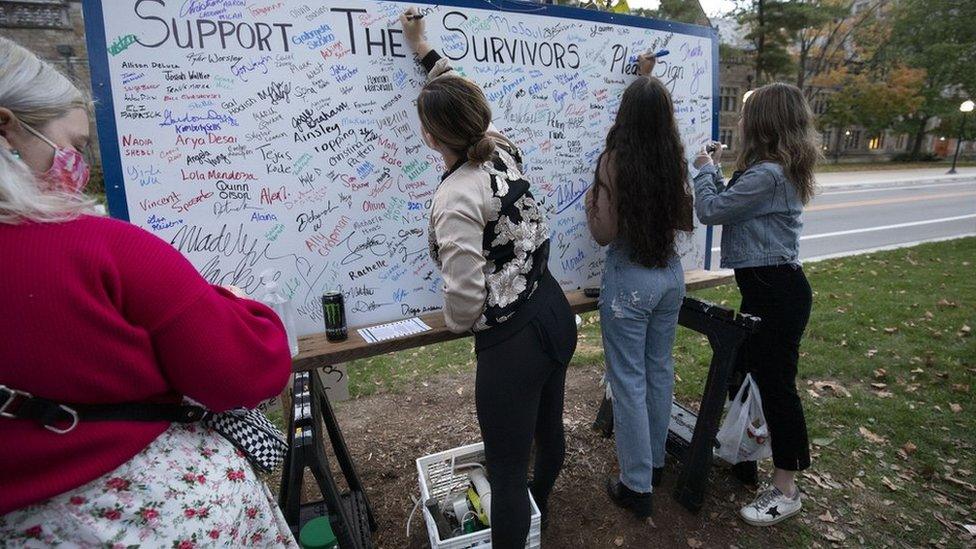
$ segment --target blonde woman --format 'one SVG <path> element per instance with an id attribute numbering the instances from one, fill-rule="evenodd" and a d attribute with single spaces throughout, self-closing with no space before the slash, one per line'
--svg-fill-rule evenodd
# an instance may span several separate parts
<path id="1" fill-rule="evenodd" d="M 567 300 L 548 268 L 549 232 L 544 213 L 535 201 L 524 176 L 518 148 L 491 127 L 491 110 L 479 85 L 458 75 L 425 41 L 423 21 L 413 7 L 401 17 L 405 37 L 431 76 L 416 100 L 424 142 L 441 154 L 448 169 L 434 195 L 429 230 L 431 256 L 440 268 L 444 282 L 444 313 L 447 326 L 454 332 L 474 331 L 477 360 L 475 395 L 478 418 L 485 447 L 487 473 L 491 487 L 490 521 L 493 547 L 499 549 L 524 548 L 529 528 L 530 510 L 527 480 L 532 444 L 536 444 L 532 493 L 542 513 L 543 528 L 547 524 L 549 496 L 564 461 L 565 445 L 562 417 L 566 367 L 576 347 L 576 326 Z"/>
<path id="2" fill-rule="evenodd" d="M 738 126 L 744 141 L 733 177 L 726 185 L 719 167 L 721 144 L 711 143 L 712 154 L 703 148 L 693 163 L 700 171 L 695 178 L 696 212 L 702 223 L 722 225 L 721 267 L 733 269 L 742 296 L 741 311 L 762 318 L 759 331 L 745 342 L 739 352 L 739 369 L 751 372 L 760 389 L 765 417 L 768 423 L 775 469 L 771 487 L 762 491 L 754 502 L 740 509 L 741 518 L 751 525 L 764 526 L 775 524 L 801 511 L 800 493 L 794 481 L 796 472 L 810 467 L 809 445 L 803 408 L 796 386 L 800 343 L 811 312 L 812 292 L 798 258 L 802 208 L 814 196 L 814 166 L 820 154 L 812 113 L 800 89 L 778 82 L 758 88 L 746 100 Z"/>
<path id="3" fill-rule="evenodd" d="M 62 74 L 17 44 L 0 37 L 0 288 L 0 439 L 6 442 L 0 457 L 0 537 L 8 547 L 44 547 L 62 544 L 85 547 L 125 546 L 180 547 L 196 544 L 295 546 L 294 540 L 263 483 L 228 441 L 198 425 L 158 421 L 77 421 L 68 409 L 102 404 L 109 409 L 125 403 L 179 403 L 185 395 L 216 411 L 255 404 L 280 392 L 290 371 L 290 356 L 282 325 L 269 308 L 207 284 L 190 263 L 165 242 L 134 225 L 90 214 L 92 203 L 81 194 L 89 177 L 81 152 L 89 141 L 88 101 Z M 43 399 L 65 405 L 43 418 L 31 412 Z"/>

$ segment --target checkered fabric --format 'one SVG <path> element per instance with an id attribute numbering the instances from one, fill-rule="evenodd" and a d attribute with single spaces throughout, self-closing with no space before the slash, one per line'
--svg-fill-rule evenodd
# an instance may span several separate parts
<path id="1" fill-rule="evenodd" d="M 285 435 L 267 419 L 261 411 L 254 409 L 245 409 L 241 408 L 207 416 L 203 421 L 204 425 L 218 432 L 242 452 L 251 464 L 266 472 L 271 472 L 283 461 L 288 447 Z"/>

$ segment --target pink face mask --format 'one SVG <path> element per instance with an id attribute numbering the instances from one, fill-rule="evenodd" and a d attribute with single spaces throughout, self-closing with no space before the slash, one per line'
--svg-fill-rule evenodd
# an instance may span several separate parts
<path id="1" fill-rule="evenodd" d="M 60 147 L 27 124 L 23 124 L 24 128 L 53 148 L 55 152 L 51 168 L 42 174 L 42 178 L 55 188 L 71 193 L 80 193 L 85 187 L 89 180 L 90 170 L 82 154 L 73 148 L 66 148 Z"/>

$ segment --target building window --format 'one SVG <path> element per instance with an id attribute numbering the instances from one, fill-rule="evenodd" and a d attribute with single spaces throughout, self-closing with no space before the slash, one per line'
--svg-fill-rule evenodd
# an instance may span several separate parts
<path id="1" fill-rule="evenodd" d="M 724 145 L 731 149 L 733 145 L 733 130 L 729 129 L 721 129 L 719 141 Z"/>
<path id="2" fill-rule="evenodd" d="M 828 150 L 831 138 L 831 131 L 822 131 L 821 134 L 821 146 L 824 151 Z"/>
<path id="3" fill-rule="evenodd" d="M 907 134 L 899 134 L 896 141 L 896 150 L 905 150 L 907 147 Z"/>
<path id="4" fill-rule="evenodd" d="M 738 101 L 738 88 L 730 87 L 720 87 L 720 110 L 726 112 L 732 112 L 737 111 Z"/>
<path id="5" fill-rule="evenodd" d="M 33 0 L 29 1 L 13 2 L 0 1 L 0 28 L 40 28 L 67 29 L 71 28 L 68 11 L 68 2 L 64 0 Z"/>
<path id="6" fill-rule="evenodd" d="M 847 130 L 845 134 L 844 148 L 848 150 L 853 149 L 857 149 L 860 144 L 860 138 L 861 130 Z"/>
<path id="7" fill-rule="evenodd" d="M 881 134 L 870 138 L 868 142 L 868 150 L 877 150 L 883 147 L 884 143 L 884 136 L 885 135 Z"/>
<path id="8" fill-rule="evenodd" d="M 827 102 L 822 99 L 816 99 L 813 103 L 812 109 L 814 114 L 821 115 L 825 113 L 827 109 Z"/>

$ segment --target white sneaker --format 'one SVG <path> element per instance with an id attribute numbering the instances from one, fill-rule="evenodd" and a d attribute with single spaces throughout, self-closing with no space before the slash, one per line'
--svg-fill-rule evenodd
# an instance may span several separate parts
<path id="1" fill-rule="evenodd" d="M 776 524 L 800 512 L 802 506 L 800 493 L 797 488 L 795 496 L 791 498 L 786 496 L 777 487 L 771 487 L 761 492 L 753 502 L 741 508 L 740 513 L 741 518 L 747 523 L 754 526 L 768 526 Z"/>

